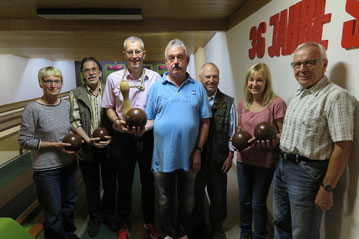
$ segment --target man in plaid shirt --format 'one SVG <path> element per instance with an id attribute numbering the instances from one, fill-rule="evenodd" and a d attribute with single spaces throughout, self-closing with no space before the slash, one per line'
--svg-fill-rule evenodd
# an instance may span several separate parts
<path id="1" fill-rule="evenodd" d="M 315 43 L 304 43 L 297 47 L 294 53 L 292 65 L 295 77 L 301 86 L 289 103 L 284 120 L 283 130 L 280 143 L 281 155 L 274 177 L 274 213 L 275 233 L 274 238 L 295 238 L 318 239 L 320 227 L 322 212 L 329 210 L 333 205 L 333 191 L 348 162 L 352 148 L 354 128 L 354 111 L 355 105 L 354 98 L 345 90 L 329 81 L 325 73 L 328 63 L 326 52 L 322 45 Z"/>

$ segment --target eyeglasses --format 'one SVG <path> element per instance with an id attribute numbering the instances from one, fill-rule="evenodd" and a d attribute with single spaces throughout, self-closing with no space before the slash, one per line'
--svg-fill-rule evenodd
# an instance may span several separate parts
<path id="1" fill-rule="evenodd" d="M 136 56 L 141 56 L 143 53 L 143 51 L 137 50 L 131 50 L 133 51 L 129 50 L 124 52 L 127 54 L 125 55 L 132 56 L 134 54 Z"/>
<path id="2" fill-rule="evenodd" d="M 50 85 L 53 83 L 57 86 L 61 84 L 63 82 L 60 80 L 43 80 L 43 84 Z"/>
<path id="3" fill-rule="evenodd" d="M 322 58 L 318 59 L 315 59 L 309 60 L 302 62 L 292 62 L 291 64 L 292 68 L 296 70 L 300 69 L 301 65 L 306 66 L 304 67 L 310 68 L 314 66 L 318 61 L 325 60 Z"/>
<path id="4" fill-rule="evenodd" d="M 95 67 L 91 68 L 87 68 L 83 70 L 84 71 L 82 72 L 87 74 L 91 72 L 91 71 L 96 74 L 98 72 L 99 68 Z"/>

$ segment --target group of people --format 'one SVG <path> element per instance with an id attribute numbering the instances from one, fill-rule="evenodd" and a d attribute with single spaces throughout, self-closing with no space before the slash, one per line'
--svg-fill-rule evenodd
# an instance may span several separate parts
<path id="1" fill-rule="evenodd" d="M 144 67 L 146 53 L 143 42 L 139 37 L 131 36 L 124 41 L 123 57 L 127 62 L 126 68 L 110 74 L 105 84 L 101 83 L 102 69 L 100 63 L 93 57 L 83 58 L 79 69 L 86 83 L 71 91 L 68 102 L 59 98 L 63 82 L 62 73 L 54 67 L 43 67 L 38 74 L 39 84 L 43 91 L 43 97 L 26 106 L 22 118 L 19 140 L 21 146 L 31 150 L 34 178 L 39 200 L 45 215 L 44 229 L 46 238 L 75 239 L 74 210 L 77 197 L 77 164 L 81 170 L 86 189 L 86 196 L 90 221 L 87 232 L 92 238 L 98 234 L 101 222 L 105 224 L 113 231 L 118 231 L 118 239 L 128 239 L 131 233 L 132 185 L 137 162 L 140 174 L 142 210 L 144 225 L 151 238 L 204 238 L 206 187 L 209 199 L 210 239 L 226 238 L 223 227 L 227 214 L 227 173 L 232 165 L 235 149 L 231 142 L 231 138 L 237 130 L 244 130 L 253 135 L 257 123 L 272 122 L 278 129 L 277 139 L 260 141 L 253 138 L 249 140 L 250 146 L 242 151 L 237 152 L 237 172 L 239 191 L 240 219 L 240 238 L 266 238 L 267 211 L 266 202 L 271 183 L 274 176 L 274 208 L 275 238 L 318 238 L 322 212 L 330 209 L 333 204 L 333 191 L 348 161 L 352 146 L 354 126 L 354 101 L 348 92 L 329 81 L 325 74 L 328 62 L 325 49 L 318 43 L 306 43 L 299 46 L 294 52 L 292 65 L 295 77 L 301 86 L 286 109 L 286 103 L 273 92 L 271 75 L 266 63 L 257 63 L 248 70 L 244 83 L 244 96 L 236 109 L 234 99 L 218 90 L 220 70 L 214 63 L 206 63 L 200 69 L 198 82 L 187 73 L 189 57 L 185 44 L 179 39 L 170 40 L 165 50 L 165 63 L 168 71 L 162 76 Z M 144 128 L 127 127 L 122 110 L 128 102 L 133 107 L 143 109 L 147 115 L 147 123 Z M 70 131 L 79 134 L 84 142 L 79 152 L 68 151 L 62 140 Z M 91 135 L 100 126 L 108 129 L 110 133 L 104 141 Z M 155 224 L 155 192 L 157 190 L 160 228 Z M 130 86 L 128 99 L 122 95 L 121 86 L 124 81 Z M 102 183 L 103 195 L 100 190 Z"/>

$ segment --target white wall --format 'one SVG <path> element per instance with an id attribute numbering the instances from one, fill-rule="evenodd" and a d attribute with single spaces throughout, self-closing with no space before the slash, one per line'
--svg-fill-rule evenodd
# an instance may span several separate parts
<path id="1" fill-rule="evenodd" d="M 265 62 L 271 70 L 275 92 L 287 102 L 299 86 L 294 77 L 290 64 L 292 56 L 283 56 L 271 58 L 268 55 L 268 47 L 272 45 L 272 28 L 269 24 L 270 17 L 298 2 L 294 0 L 272 0 L 261 9 L 225 33 L 217 33 L 204 48 L 206 62 L 211 61 L 218 65 L 220 72 L 220 88 L 228 94 L 236 97 L 236 103 L 243 97 L 242 90 L 245 75 L 249 67 L 258 62 Z M 334 207 L 324 215 L 322 227 L 321 238 L 332 239 L 357 239 L 359 234 L 359 199 L 357 195 L 359 187 L 358 183 L 359 171 L 359 109 L 357 100 L 355 135 L 353 150 L 347 169 L 341 178 L 334 193 Z M 324 25 L 322 39 L 329 40 L 328 51 L 329 64 L 327 74 L 330 80 L 348 90 L 358 101 L 359 97 L 359 85 L 358 81 L 359 73 L 359 48 L 348 50 L 341 47 L 342 29 L 344 21 L 354 19 L 345 12 L 345 0 L 326 1 L 325 13 L 332 13 L 331 22 Z M 249 33 L 252 26 L 257 26 L 263 21 L 267 23 L 267 32 L 263 35 L 266 39 L 266 53 L 262 59 L 255 58 L 251 61 L 248 56 L 248 50 L 252 47 L 249 38 Z M 272 197 L 272 192 L 267 200 L 271 211 Z"/>
<path id="2" fill-rule="evenodd" d="M 75 65 L 73 61 L 53 61 L 46 59 L 34 58 L 30 59 L 11 55 L 0 55 L 0 81 L 3 85 L 0 88 L 0 105 L 41 97 L 43 93 L 42 89 L 39 86 L 37 77 L 39 69 L 46 66 L 55 66 L 62 72 L 64 80 L 64 85 L 62 89 L 62 93 L 68 91 L 76 87 Z"/>

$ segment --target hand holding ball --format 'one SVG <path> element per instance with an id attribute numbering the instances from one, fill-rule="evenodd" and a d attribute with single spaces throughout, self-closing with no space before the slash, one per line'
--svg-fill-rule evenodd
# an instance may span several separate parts
<path id="1" fill-rule="evenodd" d="M 145 112 L 142 109 L 138 108 L 131 108 L 127 113 L 125 117 L 125 121 L 126 123 L 130 128 L 135 127 L 143 128 L 146 125 L 147 121 L 147 116 Z"/>
<path id="2" fill-rule="evenodd" d="M 235 133 L 232 138 L 232 145 L 239 151 L 241 151 L 245 149 L 250 146 L 250 143 L 248 143 L 248 139 L 249 140 L 253 137 L 246 131 L 239 131 Z"/>
<path id="3" fill-rule="evenodd" d="M 70 133 L 63 138 L 62 142 L 65 143 L 70 143 L 71 145 L 72 146 L 67 146 L 64 148 L 68 151 L 78 151 L 81 147 L 82 143 L 82 139 L 80 135 L 76 134 Z"/>
<path id="4" fill-rule="evenodd" d="M 255 129 L 254 131 L 254 135 L 257 140 L 272 140 L 276 138 L 277 136 L 277 129 L 275 125 L 269 122 L 263 122 L 259 124 L 258 124 Z"/>
<path id="5" fill-rule="evenodd" d="M 105 141 L 109 140 L 104 136 L 109 136 L 109 133 L 107 129 L 102 127 L 98 127 L 98 128 L 94 130 L 93 135 L 94 138 L 100 138 L 100 141 Z"/>

